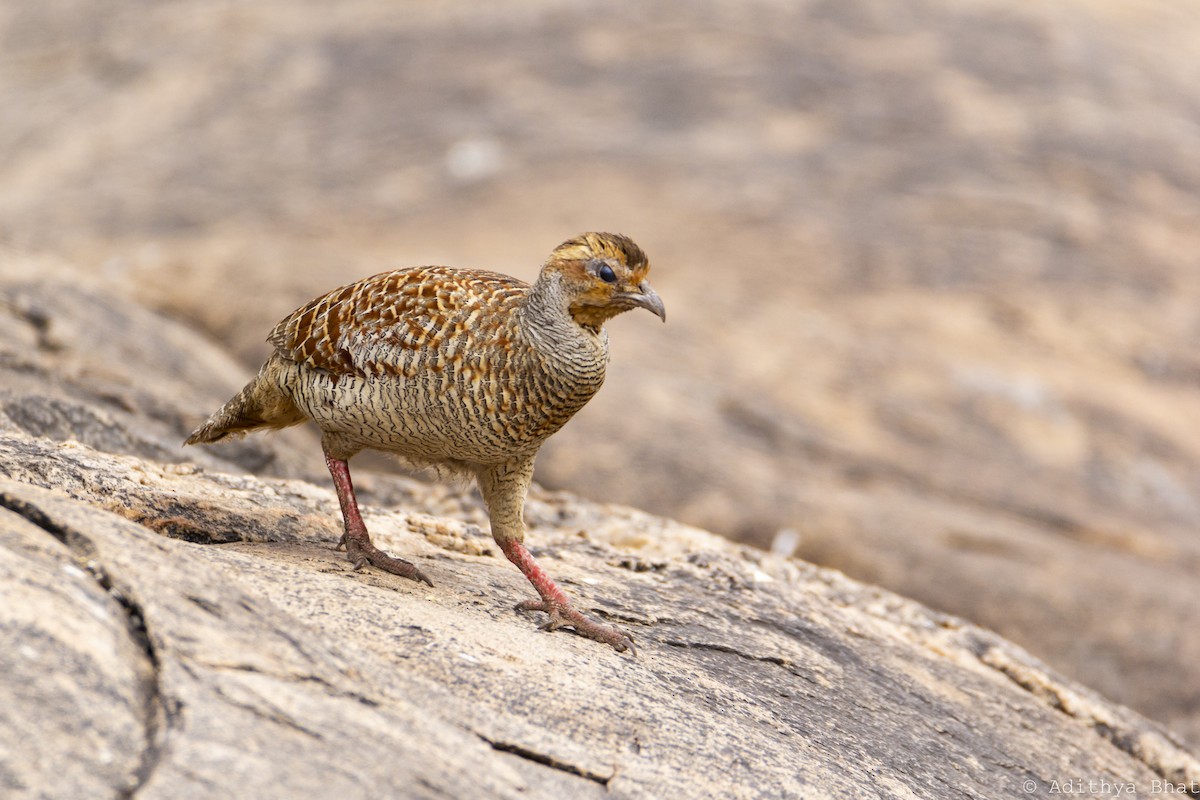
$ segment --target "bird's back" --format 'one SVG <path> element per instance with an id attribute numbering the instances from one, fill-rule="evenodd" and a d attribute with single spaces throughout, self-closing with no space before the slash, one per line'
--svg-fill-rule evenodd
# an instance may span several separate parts
<path id="1" fill-rule="evenodd" d="M 512 319 L 512 313 L 529 291 L 529 286 L 515 278 L 492 272 L 441 267 L 420 267 L 385 272 L 337 289 L 302 306 L 277 324 L 267 339 L 281 355 L 299 364 L 340 374 L 412 375 L 437 371 L 439 358 L 455 359 L 469 338 L 474 346 L 502 346 L 510 336 L 504 328 Z"/>
<path id="2" fill-rule="evenodd" d="M 592 396 L 603 380 L 606 352 L 603 338 L 571 333 L 578 341 L 530 334 L 531 321 L 525 307 L 532 287 L 514 278 L 489 271 L 423 267 L 383 273 L 336 290 L 305 305 L 280 322 L 268 338 L 277 351 L 263 375 L 347 452 L 370 448 L 395 452 L 419 463 L 490 463 L 533 452 Z"/>

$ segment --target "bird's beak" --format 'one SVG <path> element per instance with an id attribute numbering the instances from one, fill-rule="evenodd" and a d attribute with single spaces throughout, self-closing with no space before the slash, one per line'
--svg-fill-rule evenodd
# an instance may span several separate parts
<path id="1" fill-rule="evenodd" d="M 659 316 L 665 323 L 665 308 L 661 299 L 648 283 L 643 281 L 636 292 L 623 293 L 624 298 L 633 306 L 644 308 Z"/>

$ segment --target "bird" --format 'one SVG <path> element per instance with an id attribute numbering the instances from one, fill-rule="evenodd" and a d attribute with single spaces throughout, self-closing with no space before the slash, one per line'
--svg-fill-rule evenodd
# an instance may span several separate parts
<path id="1" fill-rule="evenodd" d="M 666 320 L 664 304 L 647 279 L 651 264 L 642 249 L 625 235 L 590 231 L 565 241 L 552 251 L 532 284 L 493 271 L 435 266 L 404 268 L 381 273 L 334 290 L 297 309 L 276 325 L 266 340 L 275 348 L 253 379 L 186 438 L 185 445 L 211 443 L 257 431 L 279 429 L 311 421 L 320 430 L 323 453 L 340 503 L 344 533 L 339 543 L 356 570 L 368 565 L 431 586 L 432 582 L 414 563 L 383 553 L 372 542 L 358 507 L 348 461 L 363 450 L 383 451 L 413 469 L 433 469 L 436 474 L 473 476 L 487 508 L 492 535 L 501 552 L 528 578 L 539 598 L 518 603 L 517 610 L 547 614 L 544 630 L 567 629 L 620 651 L 633 650 L 633 637 L 623 629 L 584 616 L 525 547 L 524 507 L 539 448 L 594 396 L 604 380 L 609 354 L 606 322 L 625 311 L 642 308 Z"/>

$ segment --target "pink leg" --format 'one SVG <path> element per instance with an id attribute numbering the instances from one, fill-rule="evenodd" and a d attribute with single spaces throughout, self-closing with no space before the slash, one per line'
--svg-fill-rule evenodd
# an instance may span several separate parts
<path id="1" fill-rule="evenodd" d="M 352 562 L 356 571 L 368 563 L 388 572 L 433 586 L 432 582 L 414 565 L 407 561 L 391 557 L 376 548 L 370 538 L 358 507 L 347 461 L 334 458 L 326 453 L 326 462 L 334 482 L 344 519 L 344 535 L 340 543 L 345 545 L 348 559 Z"/>
<path id="2" fill-rule="evenodd" d="M 522 543 L 513 539 L 497 542 L 508 559 L 521 570 L 537 591 L 541 600 L 522 601 L 516 608 L 521 611 L 540 611 L 549 615 L 549 620 L 542 629 L 554 630 L 568 625 L 584 637 L 609 644 L 619 652 L 629 650 L 635 653 L 632 637 L 621 629 L 591 620 L 584 616 L 573 607 L 566 595 L 540 566 Z"/>

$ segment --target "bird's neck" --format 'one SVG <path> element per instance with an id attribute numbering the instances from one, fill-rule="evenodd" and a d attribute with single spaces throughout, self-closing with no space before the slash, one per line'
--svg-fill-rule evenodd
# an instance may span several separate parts
<path id="1" fill-rule="evenodd" d="M 569 300 L 558 276 L 544 272 L 530 289 L 522 310 L 521 327 L 526 337 L 538 350 L 547 355 L 563 357 L 572 361 L 605 361 L 607 357 L 607 335 L 601 326 L 603 320 L 585 320 L 582 325 L 571 313 Z"/>

